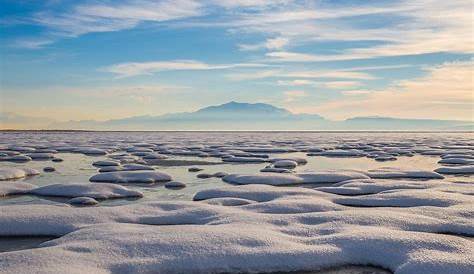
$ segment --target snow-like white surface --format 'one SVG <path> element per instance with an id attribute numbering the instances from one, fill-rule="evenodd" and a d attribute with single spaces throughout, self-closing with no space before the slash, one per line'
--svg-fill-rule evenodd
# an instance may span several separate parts
<path id="1" fill-rule="evenodd" d="M 298 163 L 292 160 L 279 160 L 274 162 L 273 165 L 276 168 L 288 168 L 292 169 L 297 167 Z"/>
<path id="2" fill-rule="evenodd" d="M 300 173 L 284 174 L 280 173 L 276 174 L 258 174 L 254 175 L 238 174 L 231 174 L 223 178 L 224 181 L 229 183 L 242 185 L 251 184 L 258 184 L 275 185 L 273 186 L 282 185 L 305 184 L 336 183 L 353 179 L 366 179 L 370 178 L 361 173 L 352 171 L 326 171 L 324 172 Z"/>
<path id="3" fill-rule="evenodd" d="M 39 171 L 29 168 L 0 168 L 0 180 L 6 180 L 19 179 L 27 176 L 38 175 Z"/>
<path id="4" fill-rule="evenodd" d="M 471 273 L 474 266 L 473 226 L 474 206 L 474 186 L 471 174 L 462 172 L 473 158 L 472 136 L 468 134 L 380 133 L 197 133 L 108 133 L 78 133 L 73 134 L 53 133 L 0 133 L 0 165 L 14 168 L 33 167 L 40 170 L 49 165 L 58 169 L 56 173 L 47 173 L 20 181 L 0 181 L 0 196 L 20 194 L 0 200 L 0 237 L 51 235 L 59 238 L 31 249 L 0 253 L 0 273 L 253 273 L 315 271 L 324 268 L 348 265 L 374 265 L 388 269 L 397 274 Z M 65 160 L 60 164 L 35 161 L 25 162 L 2 162 L 12 156 L 25 157 L 50 153 Z M 100 167 L 109 173 L 92 176 L 106 183 L 71 184 L 88 178 L 93 171 L 92 162 L 115 161 L 114 166 Z M 289 174 L 264 174 L 257 171 L 267 166 L 266 171 L 290 170 L 275 168 L 277 161 L 293 161 L 292 166 L 299 165 Z M 186 169 L 192 166 L 200 168 L 205 164 L 222 164 L 205 168 L 206 180 L 199 180 Z M 160 168 L 188 187 L 168 190 L 164 187 L 182 185 L 161 172 L 150 170 L 154 164 L 168 167 Z M 145 199 L 108 200 L 100 203 L 94 199 L 119 198 L 131 196 L 136 189 L 141 189 Z M 140 184 L 124 187 L 115 183 L 151 183 L 158 181 L 169 182 L 157 185 Z M 439 167 L 449 170 L 444 176 L 432 171 Z M 71 200 L 50 198 L 46 196 L 75 197 Z M 305 159 L 305 153 L 330 157 L 313 157 Z M 225 184 L 214 177 L 222 177 L 232 184 Z"/>
<path id="5" fill-rule="evenodd" d="M 405 179 L 409 178 L 416 179 L 443 179 L 444 177 L 436 172 L 431 171 L 417 170 L 403 170 L 403 169 L 384 167 L 386 168 L 382 168 L 371 170 L 365 173 L 371 178 L 378 179 Z"/>
<path id="6" fill-rule="evenodd" d="M 29 190 L 33 189 L 36 187 L 35 185 L 23 182 L 1 182 L 0 185 L 0 197 L 5 196 L 12 195 L 27 194 Z"/>
<path id="7" fill-rule="evenodd" d="M 90 179 L 91 182 L 99 182 L 122 183 L 148 183 L 146 184 L 161 182 L 166 182 L 172 180 L 171 176 L 165 173 L 156 171 L 117 171 L 115 172 L 107 172 L 94 175 Z"/>
<path id="8" fill-rule="evenodd" d="M 98 184 L 92 183 L 78 183 L 74 184 L 53 184 L 33 189 L 29 193 L 36 195 L 45 196 L 75 197 L 88 197 L 98 199 L 120 198 L 131 197 L 142 197 L 143 195 L 141 192 L 127 188 L 123 186 L 115 184 L 105 183 Z"/>
<path id="9" fill-rule="evenodd" d="M 42 244 L 39 248 L 0 254 L 0 267 L 4 273 L 104 273 L 156 272 L 165 273 L 228 273 L 294 271 L 312 270 L 341 265 L 375 265 L 389 269 L 397 274 L 460 274 L 470 273 L 474 265 L 473 242 L 467 239 L 442 233 L 474 235 L 472 224 L 473 200 L 467 195 L 433 191 L 424 196 L 420 190 L 407 190 L 357 197 L 342 198 L 311 189 L 248 185 L 203 191 L 195 195 L 210 201 L 196 202 L 151 202 L 120 206 L 80 208 L 52 205 L 40 205 L 33 207 L 22 205 L 3 206 L 0 216 L 0 235 L 55 235 L 63 237 Z M 407 202 L 418 207 L 386 209 L 349 207 L 339 204 L 357 204 L 371 207 L 377 204 L 397 206 Z"/>

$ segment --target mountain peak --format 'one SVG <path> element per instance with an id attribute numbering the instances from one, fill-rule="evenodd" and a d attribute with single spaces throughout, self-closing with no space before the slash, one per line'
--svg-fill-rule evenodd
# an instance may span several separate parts
<path id="1" fill-rule="evenodd" d="M 206 107 L 198 110 L 196 113 L 201 114 L 235 114 L 256 115 L 260 114 L 265 115 L 291 115 L 291 112 L 285 109 L 276 107 L 272 105 L 263 103 L 243 103 L 234 101 L 230 101 L 230 102 L 219 105 Z"/>

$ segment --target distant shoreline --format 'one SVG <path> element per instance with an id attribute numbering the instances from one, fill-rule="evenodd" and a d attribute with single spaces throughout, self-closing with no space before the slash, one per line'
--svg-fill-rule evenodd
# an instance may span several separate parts
<path id="1" fill-rule="evenodd" d="M 185 133 L 187 132 L 192 133 L 194 132 L 199 133 L 209 133 L 226 132 L 231 133 L 235 132 L 242 133 L 248 132 L 249 133 L 360 133 L 364 132 L 383 133 L 474 133 L 474 131 L 470 131 L 462 130 L 458 131 L 454 130 L 445 131 L 441 130 L 372 130 L 90 130 L 72 129 L 70 130 L 42 129 L 35 130 L 31 129 L 0 129 L 0 132 L 39 132 L 58 133 L 65 132 L 63 133 L 86 132 L 107 132 L 116 133 L 121 132 L 132 133 L 141 133 L 139 132 L 148 133 L 154 132 L 161 133 L 174 133 L 172 132 Z"/>

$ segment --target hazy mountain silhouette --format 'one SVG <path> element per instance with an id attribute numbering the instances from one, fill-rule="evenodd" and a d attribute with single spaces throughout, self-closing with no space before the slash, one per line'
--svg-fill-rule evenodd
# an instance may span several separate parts
<path id="1" fill-rule="evenodd" d="M 269 104 L 259 103 L 241 103 L 232 101 L 224 104 L 202 108 L 193 112 L 174 113 L 156 116 L 145 115 L 105 121 L 80 121 L 54 122 L 49 124 L 48 129 L 81 129 L 104 130 L 474 130 L 473 122 L 469 121 L 436 120 L 430 119 L 402 119 L 386 117 L 356 117 L 341 121 L 332 121 L 315 114 L 294 114 L 283 108 L 279 108 Z"/>

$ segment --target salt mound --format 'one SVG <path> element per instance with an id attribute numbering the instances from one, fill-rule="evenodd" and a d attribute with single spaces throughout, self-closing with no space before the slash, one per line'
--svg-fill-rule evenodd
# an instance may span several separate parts
<path id="1" fill-rule="evenodd" d="M 371 170 L 365 173 L 371 178 L 376 179 L 409 179 L 407 178 L 416 179 L 443 179 L 443 176 L 435 172 L 430 171 L 414 170 L 406 170 L 395 168 L 385 167 L 377 169 Z"/>
<path id="2" fill-rule="evenodd" d="M 93 156 L 98 155 L 106 155 L 107 153 L 108 152 L 102 149 L 96 148 L 77 148 L 79 149 L 75 149 L 75 152 L 81 153 L 85 155 L 89 155 Z"/>
<path id="3" fill-rule="evenodd" d="M 443 174 L 474 174 L 474 165 L 467 165 L 469 166 L 464 166 L 446 167 L 442 167 L 435 170 L 435 172 L 437 172 Z"/>
<path id="4" fill-rule="evenodd" d="M 225 162 L 230 162 L 247 163 L 262 163 L 266 161 L 266 160 L 262 158 L 246 157 L 236 157 L 232 156 L 230 157 L 226 157 L 221 159 Z"/>
<path id="5" fill-rule="evenodd" d="M 37 186 L 28 183 L 20 182 L 3 182 L 1 183 L 0 184 L 0 197 L 4 196 L 13 195 L 25 194 L 32 189 L 33 189 Z"/>
<path id="6" fill-rule="evenodd" d="M 436 182 L 430 181 L 416 181 L 386 180 L 388 179 L 376 180 L 371 179 L 361 180 L 350 180 L 335 184 L 329 187 L 319 187 L 317 190 L 342 195 L 362 195 L 379 193 L 383 191 L 401 189 L 423 189 L 434 188 L 445 191 L 449 189 L 453 192 L 460 191 L 464 193 L 469 189 L 469 186 L 465 184 L 458 184 L 449 182 L 437 181 Z"/>
<path id="7" fill-rule="evenodd" d="M 99 169 L 98 171 L 100 172 L 104 172 L 123 171 L 130 171 L 149 170 L 154 170 L 154 168 L 146 165 L 138 164 L 125 164 L 121 166 L 105 166 Z"/>
<path id="8" fill-rule="evenodd" d="M 296 166 L 299 164 L 297 162 L 290 160 L 280 160 L 275 162 L 274 161 L 273 166 L 276 168 L 288 168 L 292 169 L 297 167 Z"/>
<path id="9" fill-rule="evenodd" d="M 92 163 L 92 165 L 98 167 L 115 166 L 119 166 L 120 164 L 119 162 L 107 160 L 102 160 L 100 161 L 96 161 Z"/>
<path id="10" fill-rule="evenodd" d="M 185 184 L 181 182 L 176 181 L 173 181 L 165 183 L 165 187 L 168 188 L 172 188 L 170 189 L 177 188 L 182 188 L 186 187 L 186 184 Z"/>
<path id="11" fill-rule="evenodd" d="M 34 189 L 30 191 L 30 194 L 45 196 L 72 197 L 86 197 L 98 199 L 123 198 L 128 197 L 143 197 L 143 193 L 119 185 L 106 183 L 100 184 L 83 183 L 81 184 L 77 183 L 75 184 L 55 184 L 39 187 Z"/>
<path id="12" fill-rule="evenodd" d="M 0 168 L 0 180 L 6 180 L 19 179 L 28 176 L 36 175 L 41 174 L 37 170 L 29 168 Z"/>
<path id="13" fill-rule="evenodd" d="M 69 200 L 68 203 L 72 205 L 89 206 L 97 205 L 99 202 L 96 200 L 92 198 L 88 197 L 77 197 Z"/>
<path id="14" fill-rule="evenodd" d="M 354 179 L 366 179 L 370 178 L 360 172 L 346 171 L 327 171 L 325 172 L 302 173 L 286 174 L 262 174 L 254 175 L 232 174 L 224 177 L 223 180 L 228 183 L 244 185 L 249 184 L 264 184 L 277 186 L 280 185 L 305 184 L 334 183 Z"/>
<path id="15" fill-rule="evenodd" d="M 28 156 L 24 155 L 13 155 L 15 156 L 1 157 L 0 160 L 3 161 L 14 162 L 21 163 L 28 162 L 32 160 L 32 158 Z"/>
<path id="16" fill-rule="evenodd" d="M 266 167 L 262 169 L 261 168 L 260 172 L 265 172 L 282 173 L 293 173 L 293 171 L 285 168 L 278 168 L 270 167 Z"/>
<path id="17" fill-rule="evenodd" d="M 203 202 L 207 202 L 205 203 L 213 205 L 230 206 L 236 206 L 247 205 L 255 202 L 250 200 L 238 198 L 214 198 L 212 199 L 208 199 Z"/>
<path id="18" fill-rule="evenodd" d="M 280 174 L 271 174 L 251 175 L 235 174 L 231 174 L 223 177 L 223 181 L 234 184 L 244 185 L 251 184 L 256 184 L 275 185 L 273 186 L 281 185 L 285 185 L 300 184 L 304 183 L 304 180 L 294 175 Z"/>
<path id="19" fill-rule="evenodd" d="M 88 179 L 92 182 L 99 182 L 122 183 L 144 183 L 151 184 L 149 183 L 165 182 L 173 180 L 168 174 L 156 171 L 118 171 L 114 172 L 109 172 L 97 174 Z"/>
<path id="20" fill-rule="evenodd" d="M 452 157 L 454 158 L 444 158 L 441 160 L 437 162 L 440 164 L 456 164 L 467 165 L 474 164 L 474 159 L 462 158 L 456 158 Z"/>
<path id="21" fill-rule="evenodd" d="M 33 153 L 27 154 L 27 156 L 34 160 L 46 160 L 54 158 L 54 155 L 50 153 L 40 153 L 37 152 Z"/>
<path id="22" fill-rule="evenodd" d="M 338 198 L 334 199 L 335 202 L 344 205 L 357 206 L 361 206 L 408 207 L 426 206 L 447 207 L 455 205 L 468 204 L 474 204 L 471 196 L 462 194 L 439 191 L 432 189 L 424 189 L 422 190 L 416 189 L 410 190 L 397 190 L 387 191 L 375 194 L 356 197 Z"/>
<path id="23" fill-rule="evenodd" d="M 285 158 L 273 158 L 269 160 L 269 161 L 273 163 L 284 160 L 294 161 L 295 162 L 299 164 L 297 165 L 303 165 L 307 163 L 307 160 L 303 158 L 297 157 L 287 157 Z"/>

